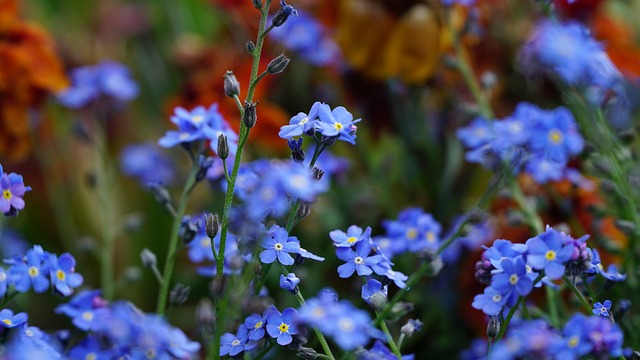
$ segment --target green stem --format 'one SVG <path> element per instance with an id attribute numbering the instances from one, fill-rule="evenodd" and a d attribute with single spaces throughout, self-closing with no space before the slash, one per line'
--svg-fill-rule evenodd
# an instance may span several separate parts
<path id="1" fill-rule="evenodd" d="M 332 360 L 335 360 L 335 358 L 326 340 L 326 339 L 320 330 L 316 327 L 312 327 L 313 330 L 320 343 L 323 350 L 328 358 Z M 302 307 L 306 302 L 300 291 L 296 294 L 296 298 Z"/>
<path id="2" fill-rule="evenodd" d="M 557 304 L 555 296 L 555 290 L 548 286 L 545 286 L 546 295 L 549 308 L 550 316 L 551 323 L 553 327 L 557 329 L 560 325 L 559 321 Z"/>
<path id="3" fill-rule="evenodd" d="M 189 195 L 195 184 L 195 179 L 199 166 L 198 162 L 194 160 L 192 163 L 191 169 L 183 188 L 172 226 L 169 241 L 162 279 L 157 301 L 156 313 L 160 315 L 164 315 L 166 310 L 166 305 L 174 266 L 175 262 L 176 252 L 178 246 L 180 226 L 185 213 Z"/>
<path id="4" fill-rule="evenodd" d="M 230 212 L 234 190 L 244 148 L 249 137 L 250 129 L 246 127 L 243 121 L 241 121 L 239 138 L 232 171 L 227 186 L 222 216 L 219 251 L 217 256 L 216 269 L 217 271 L 216 278 L 221 285 L 224 277 L 223 271 L 225 251 L 230 218 Z M 261 12 L 261 17 L 258 35 L 255 48 L 252 54 L 253 59 L 248 91 L 245 103 L 252 102 L 257 82 L 258 71 L 262 49 L 266 32 L 264 31 L 270 6 L 271 0 L 266 0 Z M 221 298 L 217 299 L 215 308 L 216 316 L 216 323 L 213 342 L 213 358 L 219 359 L 220 344 L 220 340 L 224 326 L 224 293 L 225 289 L 223 287 Z M 240 111 L 241 119 L 244 112 L 237 95 L 234 99 Z"/>
<path id="5" fill-rule="evenodd" d="M 396 344 L 387 326 L 385 321 L 383 320 L 380 324 L 381 329 L 385 335 L 390 348 L 398 360 L 402 360 L 402 356 L 399 350 L 399 348 Z M 380 311 L 375 311 L 378 316 L 380 315 Z"/>
<path id="6" fill-rule="evenodd" d="M 511 176 L 510 185 L 511 194 L 516 202 L 524 213 L 526 222 L 535 234 L 540 234 L 544 232 L 544 227 L 542 222 L 534 207 L 531 202 L 527 200 L 525 196 L 517 182 L 517 178 Z"/>
<path id="7" fill-rule="evenodd" d="M 565 275 L 563 275 L 563 280 L 565 283 L 572 291 L 577 297 L 582 305 L 585 309 L 588 314 L 592 314 L 592 308 L 591 306 L 582 293 L 569 278 Z"/>
<path id="8" fill-rule="evenodd" d="M 269 344 L 252 360 L 258 360 L 262 359 L 265 355 L 267 355 L 270 350 L 274 348 L 275 342 L 271 341 L 269 341 Z"/>

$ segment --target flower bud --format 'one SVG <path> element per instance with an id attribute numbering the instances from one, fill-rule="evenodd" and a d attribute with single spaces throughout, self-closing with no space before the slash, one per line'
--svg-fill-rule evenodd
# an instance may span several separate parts
<path id="1" fill-rule="evenodd" d="M 244 124 L 247 128 L 251 128 L 256 125 L 257 119 L 257 115 L 256 110 L 257 102 L 245 102 L 244 107 L 244 114 L 242 119 Z"/>
<path id="2" fill-rule="evenodd" d="M 312 174 L 313 178 L 317 180 L 318 181 L 322 178 L 325 172 L 322 170 L 316 167 L 315 166 L 312 170 Z"/>
<path id="3" fill-rule="evenodd" d="M 255 44 L 251 41 L 247 41 L 246 46 L 245 44 L 247 52 L 252 55 L 255 49 Z"/>
<path id="4" fill-rule="evenodd" d="M 290 293 L 294 295 L 298 293 L 298 286 L 296 286 L 300 283 L 300 279 L 293 273 L 290 273 L 285 276 L 281 274 L 280 279 L 280 287 L 285 290 L 289 291 Z"/>
<path id="5" fill-rule="evenodd" d="M 224 76 L 224 90 L 227 97 L 233 98 L 241 93 L 240 92 L 240 85 L 237 79 L 232 71 L 227 71 Z"/>
<path id="6" fill-rule="evenodd" d="M 215 214 L 208 213 L 205 217 L 205 228 L 207 236 L 211 239 L 214 239 L 218 232 L 219 228 L 219 217 L 217 213 Z"/>
<path id="7" fill-rule="evenodd" d="M 263 5 L 262 2 L 262 0 L 252 0 L 253 4 L 253 6 L 257 9 L 261 9 Z"/>
<path id="8" fill-rule="evenodd" d="M 148 182 L 146 185 L 147 190 L 151 191 L 155 198 L 159 203 L 163 205 L 170 204 L 171 201 L 169 192 L 161 183 L 157 182 Z"/>
<path id="9" fill-rule="evenodd" d="M 491 316 L 489 322 L 487 326 L 487 336 L 491 339 L 495 339 L 499 333 L 500 331 L 501 326 L 500 321 L 498 316 Z"/>
<path id="10" fill-rule="evenodd" d="M 227 138 L 225 134 L 221 134 L 218 136 L 217 153 L 219 158 L 224 161 L 228 157 L 229 153 L 229 147 Z"/>
<path id="11" fill-rule="evenodd" d="M 311 208 L 310 204 L 306 202 L 300 202 L 300 204 L 297 210 L 296 215 L 297 219 L 302 219 L 308 216 L 310 212 L 310 208 Z"/>
<path id="12" fill-rule="evenodd" d="M 190 287 L 179 283 L 177 283 L 174 288 L 170 292 L 169 297 L 169 301 L 172 306 L 177 306 L 181 305 L 185 303 L 189 295 Z"/>
<path id="13" fill-rule="evenodd" d="M 283 0 L 281 0 L 281 8 L 277 11 L 272 20 L 272 26 L 277 27 L 283 25 L 290 16 L 297 16 L 298 14 L 296 10 L 293 6 L 289 5 Z"/>
<path id="14" fill-rule="evenodd" d="M 405 336 L 409 336 L 413 335 L 414 332 L 419 332 L 422 327 L 423 323 L 420 321 L 416 319 L 410 319 L 406 324 L 401 327 L 401 333 L 405 335 Z"/>
<path id="15" fill-rule="evenodd" d="M 292 159 L 297 163 L 303 163 L 305 159 L 305 154 L 301 146 L 303 141 L 302 137 L 301 137 L 296 140 L 297 139 L 289 139 L 288 141 L 288 145 L 292 153 Z"/>
<path id="16" fill-rule="evenodd" d="M 277 74 L 282 72 L 288 65 L 290 61 L 288 57 L 283 54 L 281 54 L 274 59 L 268 64 L 267 68 L 267 72 L 271 74 Z"/>
<path id="17" fill-rule="evenodd" d="M 157 260 L 156 256 L 153 252 L 146 248 L 144 248 L 140 254 L 143 266 L 147 268 L 151 267 L 156 266 L 157 262 Z"/>
<path id="18" fill-rule="evenodd" d="M 198 159 L 199 163 L 199 168 L 196 174 L 195 178 L 196 182 L 202 181 L 205 177 L 209 168 L 213 165 L 214 161 L 214 158 L 209 156 L 210 157 L 205 157 L 204 155 L 200 155 Z"/>
<path id="19" fill-rule="evenodd" d="M 199 226 L 200 226 L 199 222 L 191 222 L 191 216 L 184 216 L 181 222 L 179 230 L 179 237 L 185 245 L 186 244 L 190 243 L 195 237 L 198 231 Z"/>
<path id="20" fill-rule="evenodd" d="M 210 300 L 206 298 L 202 298 L 197 305 L 195 311 L 195 316 L 197 323 L 203 326 L 207 326 L 215 321 L 215 316 L 213 304 Z"/>

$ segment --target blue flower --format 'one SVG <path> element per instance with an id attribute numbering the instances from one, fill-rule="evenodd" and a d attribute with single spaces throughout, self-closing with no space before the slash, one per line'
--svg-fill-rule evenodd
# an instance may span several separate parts
<path id="1" fill-rule="evenodd" d="M 395 354 L 380 340 L 376 340 L 372 348 L 359 353 L 358 360 L 396 360 L 397 358 Z M 401 360 L 414 360 L 414 355 L 403 355 Z M 486 345 L 484 349 L 486 352 Z"/>
<path id="2" fill-rule="evenodd" d="M 321 105 L 321 102 L 315 102 L 311 108 L 308 115 L 301 112 L 291 118 L 289 125 L 282 126 L 278 136 L 284 139 L 288 139 L 305 134 L 312 134 L 315 129 L 315 126 L 318 120 L 318 110 Z"/>
<path id="3" fill-rule="evenodd" d="M 54 312 L 63 314 L 71 318 L 74 325 L 79 329 L 86 331 L 94 330 L 96 325 L 108 318 L 111 314 L 106 301 L 100 297 L 101 290 L 94 290 L 90 291 L 83 291 L 74 296 L 68 303 L 58 306 Z"/>
<path id="4" fill-rule="evenodd" d="M 145 184 L 149 182 L 159 182 L 166 185 L 171 184 L 174 178 L 174 165 L 170 159 L 164 154 L 153 144 L 139 144 L 135 145 L 130 145 L 123 149 L 120 156 L 120 168 L 125 175 L 137 178 L 141 183 Z"/>
<path id="5" fill-rule="evenodd" d="M 332 111 L 327 104 L 320 104 L 318 110 L 318 115 L 320 120 L 317 124 L 317 131 L 323 135 L 330 138 L 336 137 L 340 140 L 346 141 L 352 144 L 355 144 L 355 134 L 357 127 L 354 125 L 362 120 L 360 119 L 354 120 L 352 114 L 347 111 L 344 107 L 340 106 L 336 108 Z"/>
<path id="6" fill-rule="evenodd" d="M 472 303 L 472 307 L 476 309 L 481 310 L 486 314 L 490 316 L 494 316 L 499 314 L 507 303 L 508 297 L 504 296 L 503 292 L 491 286 L 489 286 L 485 289 L 483 294 L 476 295 Z"/>
<path id="7" fill-rule="evenodd" d="M 588 340 L 588 334 L 586 331 L 586 322 L 587 318 L 582 314 L 579 313 L 572 316 L 565 325 L 562 332 L 563 340 L 557 354 L 557 358 L 562 359 L 576 359 L 583 355 L 587 354 L 591 351 L 592 346 Z"/>
<path id="8" fill-rule="evenodd" d="M 69 350 L 69 357 L 72 359 L 94 359 L 98 360 L 105 359 L 110 359 L 115 357 L 113 351 L 107 349 L 103 349 L 102 339 L 95 335 L 87 336 Z"/>
<path id="9" fill-rule="evenodd" d="M 332 239 L 336 247 L 351 247 L 364 240 L 368 241 L 370 237 L 371 232 L 371 228 L 369 227 L 363 232 L 362 228 L 355 225 L 350 225 L 346 233 L 341 230 L 334 230 L 329 233 L 330 238 Z"/>
<path id="10" fill-rule="evenodd" d="M 487 247 L 483 246 L 485 249 L 484 256 L 496 269 L 501 270 L 502 260 L 506 258 L 515 258 L 520 256 L 527 250 L 526 245 L 522 244 L 514 244 L 507 240 L 499 239 L 494 241 L 491 247 Z"/>
<path id="11" fill-rule="evenodd" d="M 26 192 L 31 190 L 31 187 L 24 185 L 22 176 L 15 173 L 4 173 L 1 164 L 0 167 L 0 189 L 2 192 L 2 196 L 0 196 L 0 211 L 6 215 L 4 216 L 16 216 L 20 210 L 24 209 L 25 204 L 23 197 Z"/>
<path id="12" fill-rule="evenodd" d="M 492 278 L 491 286 L 498 290 L 502 291 L 506 294 L 512 292 L 520 296 L 527 296 L 531 291 L 533 287 L 533 282 L 527 276 L 527 272 L 525 264 L 522 258 L 515 259 L 505 259 L 501 261 L 502 272 L 494 274 Z"/>
<path id="13" fill-rule="evenodd" d="M 27 314 L 23 312 L 22 313 L 18 313 L 14 315 L 13 311 L 9 309 L 4 309 L 0 311 L 0 326 L 7 328 L 12 328 L 27 322 L 28 317 Z"/>
<path id="14" fill-rule="evenodd" d="M 265 250 L 260 253 L 260 258 L 262 262 L 268 264 L 273 262 L 277 259 L 282 265 L 293 265 L 294 260 L 290 253 L 294 253 L 295 254 L 299 252 L 300 245 L 295 237 L 289 237 L 287 231 L 283 228 L 275 224 L 269 231 L 267 237 L 262 241 L 262 246 Z"/>
<path id="15" fill-rule="evenodd" d="M 593 314 L 599 316 L 608 318 L 611 314 L 610 312 L 611 310 L 612 302 L 609 300 L 605 300 L 604 303 L 597 302 L 594 304 L 594 308 L 592 310 Z"/>
<path id="16" fill-rule="evenodd" d="M 7 279 L 8 281 L 7 275 L 4 270 L 4 268 L 0 267 L 0 298 L 4 298 L 5 295 L 7 290 L 7 284 L 8 286 Z"/>
<path id="17" fill-rule="evenodd" d="M 257 341 L 263 338 L 265 334 L 266 317 L 259 314 L 254 313 L 246 318 L 244 324 L 247 328 L 249 332 L 248 335 L 248 339 Z"/>
<path id="18" fill-rule="evenodd" d="M 575 247 L 569 244 L 565 245 L 563 238 L 565 235 L 548 226 L 546 232 L 526 241 L 528 251 L 527 256 L 527 262 L 533 269 L 540 270 L 545 270 L 545 275 L 553 280 L 558 279 L 564 275 L 565 271 L 565 265 L 573 256 Z"/>
<path id="19" fill-rule="evenodd" d="M 372 244 L 368 241 L 361 241 L 355 245 L 355 251 L 350 248 L 337 248 L 336 253 L 338 258 L 346 262 L 346 263 L 338 267 L 338 273 L 341 278 L 349 278 L 355 271 L 360 276 L 365 276 L 370 275 L 373 271 L 370 267 L 377 264 L 383 259 L 381 255 L 377 255 L 369 256 L 372 249 Z"/>
<path id="20" fill-rule="evenodd" d="M 272 338 L 277 339 L 277 343 L 284 346 L 290 344 L 292 341 L 292 336 L 298 333 L 297 325 L 294 323 L 297 316 L 297 311 L 292 308 L 287 308 L 281 313 L 276 310 L 271 311 L 267 316 L 267 323 L 266 328 L 267 332 Z"/>
<path id="21" fill-rule="evenodd" d="M 492 142 L 495 136 L 492 123 L 486 119 L 481 117 L 476 117 L 468 126 L 461 128 L 456 131 L 456 135 L 464 145 L 466 147 L 470 149 L 477 149 Z"/>
<path id="22" fill-rule="evenodd" d="M 83 276 L 75 272 L 75 268 L 76 262 L 72 255 L 68 253 L 64 253 L 59 258 L 52 254 L 50 257 L 50 278 L 54 288 L 64 296 L 70 296 L 73 292 L 73 288 L 76 288 L 83 284 Z"/>
<path id="23" fill-rule="evenodd" d="M 297 292 L 297 286 L 300 282 L 300 280 L 294 273 L 290 273 L 285 276 L 282 273 L 280 276 L 280 286 L 281 288 L 290 292 L 295 293 Z"/>
<path id="24" fill-rule="evenodd" d="M 13 280 L 15 288 L 18 292 L 27 292 L 32 287 L 36 293 L 41 293 L 47 290 L 50 282 L 46 279 L 49 275 L 49 253 L 43 251 L 42 247 L 35 245 L 32 250 L 31 248 L 24 257 L 19 256 L 15 257 L 16 260 L 8 270 L 10 276 Z"/>
<path id="25" fill-rule="evenodd" d="M 592 316 L 587 319 L 585 328 L 589 341 L 592 346 L 591 354 L 596 358 L 600 357 L 604 358 L 609 357 L 619 357 L 622 353 L 622 346 L 624 338 L 624 334 L 618 326 L 612 323 L 609 319 L 598 316 Z"/>
<path id="26" fill-rule="evenodd" d="M 168 352 L 176 358 L 179 359 L 186 359 L 193 358 L 194 355 L 197 354 L 200 349 L 200 343 L 191 340 L 185 335 L 183 331 L 177 328 L 171 328 L 169 332 L 169 341 Z"/>
<path id="27" fill-rule="evenodd" d="M 95 100 L 102 95 L 120 102 L 130 101 L 138 95 L 139 89 L 137 83 L 131 79 L 129 71 L 124 65 L 111 61 L 104 61 L 99 64 L 94 66 L 87 66 L 74 69 L 71 73 L 71 86 L 57 94 L 59 103 L 67 107 L 75 109 L 83 107 Z"/>
<path id="28" fill-rule="evenodd" d="M 257 346 L 257 342 L 249 341 L 247 336 L 248 332 L 248 328 L 243 324 L 238 327 L 237 336 L 230 333 L 226 333 L 222 336 L 220 341 L 221 345 L 220 351 L 220 355 L 223 356 L 227 355 L 234 356 L 238 354 L 243 351 L 251 350 Z"/>
<path id="29" fill-rule="evenodd" d="M 530 138 L 530 146 L 535 151 L 539 151 L 552 160 L 561 163 L 566 163 L 570 156 L 578 154 L 582 150 L 584 141 L 582 137 L 579 133 L 573 116 L 569 110 L 563 107 L 559 107 L 549 111 L 540 111 L 532 131 L 532 135 Z"/>
<path id="30" fill-rule="evenodd" d="M 362 299 L 367 303 L 374 306 L 378 305 L 386 300 L 388 293 L 388 286 L 386 285 L 383 286 L 382 283 L 377 280 L 373 279 L 368 279 L 366 284 L 362 285 L 361 295 Z"/>

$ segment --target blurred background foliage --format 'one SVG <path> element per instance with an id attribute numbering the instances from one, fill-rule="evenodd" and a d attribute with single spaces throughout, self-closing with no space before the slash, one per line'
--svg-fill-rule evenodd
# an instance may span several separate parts
<path id="1" fill-rule="evenodd" d="M 320 20 L 339 49 L 336 59 L 322 67 L 314 65 L 279 41 L 268 39 L 263 65 L 283 51 L 294 59 L 284 74 L 262 80 L 257 90 L 259 120 L 249 144 L 246 159 L 290 156 L 285 142 L 277 137 L 278 129 L 300 111 L 306 112 L 315 101 L 345 106 L 363 121 L 359 124 L 357 146 L 339 144 L 331 150 L 349 160 L 350 169 L 333 180 L 331 191 L 313 205 L 311 215 L 294 230 L 307 249 L 328 258 L 324 263 L 301 267 L 302 289 L 310 296 L 326 285 L 336 288 L 343 297 L 359 298 L 354 282 L 338 278 L 334 268 L 340 263 L 331 254 L 328 232 L 355 224 L 381 232 L 380 220 L 395 218 L 400 210 L 414 205 L 432 213 L 447 229 L 485 190 L 491 173 L 463 162 L 463 149 L 454 132 L 479 110 L 462 76 L 454 66 L 457 55 L 466 57 L 498 118 L 509 114 L 516 103 L 525 99 L 547 107 L 560 105 L 559 90 L 542 78 L 525 78 L 518 70 L 515 59 L 534 22 L 544 15 L 535 1 L 480 0 L 474 11 L 460 7 L 446 9 L 437 1 L 403 0 L 302 0 L 289 2 Z M 94 160 L 79 120 L 92 114 L 66 111 L 48 97 L 65 87 L 68 70 L 110 59 L 127 64 L 141 88 L 139 97 L 125 108 L 108 113 L 107 129 L 113 184 L 110 191 L 118 232 L 116 266 L 120 284 L 116 297 L 129 299 L 146 312 L 154 309 L 157 287 L 153 275 L 140 267 L 139 252 L 148 247 L 163 260 L 172 217 L 134 179 L 124 177 L 118 170 L 118 155 L 127 144 L 154 142 L 172 125 L 167 121 L 175 106 L 191 107 L 219 103 L 222 114 L 237 130 L 238 116 L 235 105 L 222 91 L 222 74 L 232 69 L 245 90 L 251 65 L 244 44 L 256 34 L 259 16 L 249 0 L 108 0 L 24 1 L 0 0 L 0 54 L 12 55 L 0 60 L 0 105 L 2 109 L 1 164 L 23 174 L 34 190 L 26 196 L 28 207 L 20 217 L 2 224 L 17 230 L 29 243 L 40 243 L 52 252 L 72 251 L 88 287 L 100 287 L 95 255 L 101 217 L 94 187 Z M 438 278 L 422 281 L 407 297 L 427 329 L 408 341 L 407 352 L 429 349 L 429 356 L 453 356 L 485 331 L 483 315 L 470 307 L 472 297 L 483 290 L 471 274 L 480 252 L 465 254 L 455 266 L 448 265 Z M 585 0 L 574 6 L 562 0 L 554 1 L 563 14 L 586 22 L 625 76 L 635 80 L 640 74 L 639 22 L 640 2 Z M 541 187 L 523 178 L 524 191 L 541 194 L 545 220 L 553 224 L 565 222 L 624 246 L 624 236 L 608 219 L 595 224 L 586 207 L 602 201 L 596 191 L 582 191 L 562 182 Z M 209 296 L 206 278 L 199 276 L 182 251 L 175 280 L 192 285 L 189 302 L 170 315 L 170 321 L 196 337 L 193 309 L 200 298 Z M 30 295 L 19 303 L 42 328 L 59 329 L 66 319 L 52 313 L 56 303 L 47 298 Z M 498 199 L 492 207 L 495 236 L 524 241 L 529 236 L 525 226 L 508 226 L 509 201 Z M 190 203 L 188 213 L 222 210 L 222 194 L 200 184 Z M 176 183 L 183 181 L 188 164 L 186 152 L 167 151 L 177 164 Z M 280 307 L 295 306 L 294 299 L 277 290 L 277 280 L 274 273 L 270 285 Z M 417 265 L 415 258 L 407 256 L 397 259 L 398 270 L 410 273 Z M 31 84 L 11 76 L 19 74 L 24 77 L 29 68 Z M 628 92 L 637 108 L 639 91 Z M 454 47 L 458 35 L 462 48 Z"/>

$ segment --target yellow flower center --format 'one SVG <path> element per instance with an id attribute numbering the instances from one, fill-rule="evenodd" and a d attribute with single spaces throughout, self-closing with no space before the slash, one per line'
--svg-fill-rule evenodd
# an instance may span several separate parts
<path id="1" fill-rule="evenodd" d="M 274 245 L 274 249 L 278 251 L 283 250 L 283 245 L 281 243 L 277 243 Z"/>
<path id="2" fill-rule="evenodd" d="M 152 359 L 156 358 L 156 351 L 153 349 L 151 348 L 147 350 L 145 354 L 147 359 Z"/>
<path id="3" fill-rule="evenodd" d="M 579 337 L 577 336 L 573 336 L 569 339 L 568 344 L 568 346 L 571 348 L 575 348 L 579 343 Z"/>
<path id="4" fill-rule="evenodd" d="M 39 274 L 39 270 L 35 267 L 31 266 L 33 267 L 29 267 L 28 272 L 31 277 L 34 277 L 38 275 Z"/>
<path id="5" fill-rule="evenodd" d="M 240 343 L 240 340 L 236 339 L 234 340 L 233 340 L 231 344 L 232 346 L 236 346 L 240 345 L 241 341 Z"/>
<path id="6" fill-rule="evenodd" d="M 82 318 L 86 321 L 92 321 L 94 316 L 92 312 L 87 311 L 82 314 Z"/>
<path id="7" fill-rule="evenodd" d="M 553 261 L 556 257 L 556 252 L 552 250 L 548 250 L 545 255 L 546 260 L 551 261 Z"/>
<path id="8" fill-rule="evenodd" d="M 85 356 L 85 360 L 95 360 L 97 359 L 97 355 L 94 353 L 90 353 Z"/>
<path id="9" fill-rule="evenodd" d="M 258 322 L 254 325 L 255 330 L 256 329 L 258 329 L 262 327 L 263 322 L 262 321 L 260 321 Z"/>
<path id="10" fill-rule="evenodd" d="M 210 239 L 207 237 L 203 237 L 203 239 L 201 241 L 201 246 L 204 248 L 209 248 L 211 246 Z"/>
<path id="11" fill-rule="evenodd" d="M 13 196 L 10 190 L 8 189 L 7 189 L 3 191 L 3 197 L 8 200 L 10 200 L 12 197 Z"/>
<path id="12" fill-rule="evenodd" d="M 197 115 L 193 117 L 192 120 L 193 123 L 197 124 L 201 123 L 204 119 L 204 117 L 200 115 Z"/>
<path id="13" fill-rule="evenodd" d="M 281 323 L 279 327 L 280 332 L 288 332 L 289 327 L 290 326 L 284 323 Z"/>
<path id="14" fill-rule="evenodd" d="M 434 232 L 430 231 L 429 230 L 426 234 L 426 238 L 427 242 L 432 243 L 434 242 L 436 237 L 435 236 Z"/>
<path id="15" fill-rule="evenodd" d="M 519 279 L 519 278 L 516 274 L 512 274 L 509 279 L 510 284 L 512 285 L 516 285 Z"/>
<path id="16" fill-rule="evenodd" d="M 308 117 L 306 117 L 302 119 L 299 123 L 299 125 L 303 125 L 307 123 L 309 121 Z"/>
<path id="17" fill-rule="evenodd" d="M 355 237 L 349 237 L 347 240 L 348 243 L 352 243 L 351 244 L 356 242 L 357 238 Z"/>
<path id="18" fill-rule="evenodd" d="M 406 232 L 405 237 L 406 235 L 407 239 L 412 240 L 416 238 L 417 236 L 417 230 L 414 228 L 409 228 Z"/>
<path id="19" fill-rule="evenodd" d="M 8 319 L 4 319 L 1 321 L 7 325 L 11 326 L 12 325 L 12 321 Z"/>
<path id="20" fill-rule="evenodd" d="M 181 133 L 180 133 L 178 138 L 180 139 L 178 140 L 187 140 L 185 139 L 189 138 L 190 134 L 185 132 Z"/>
<path id="21" fill-rule="evenodd" d="M 325 316 L 325 312 L 322 308 L 318 307 L 316 307 L 312 312 L 313 316 L 317 318 L 321 318 Z"/>
<path id="22" fill-rule="evenodd" d="M 363 262 L 363 258 L 358 256 L 358 257 L 355 258 L 354 261 L 355 264 L 362 264 Z"/>
<path id="23" fill-rule="evenodd" d="M 61 270 L 57 270 L 56 275 L 57 279 L 61 281 L 64 281 L 66 279 L 66 275 L 64 271 Z"/>
<path id="24" fill-rule="evenodd" d="M 33 331 L 32 331 L 28 329 L 24 331 L 24 334 L 27 336 L 32 337 L 34 335 Z"/>
<path id="25" fill-rule="evenodd" d="M 549 139 L 549 141 L 556 145 L 561 143 L 563 139 L 562 133 L 556 129 L 552 129 L 554 130 L 549 131 L 548 135 Z"/>
<path id="26" fill-rule="evenodd" d="M 344 317 L 340 319 L 338 325 L 341 330 L 345 332 L 352 332 L 355 327 L 354 323 L 351 319 Z"/>
<path id="27" fill-rule="evenodd" d="M 335 123 L 334 126 L 335 129 L 339 131 L 343 129 L 343 124 L 339 123 Z"/>
<path id="28" fill-rule="evenodd" d="M 500 302 L 502 298 L 503 297 L 499 294 L 495 294 L 497 295 L 493 295 L 492 300 L 492 301 L 496 302 Z"/>

